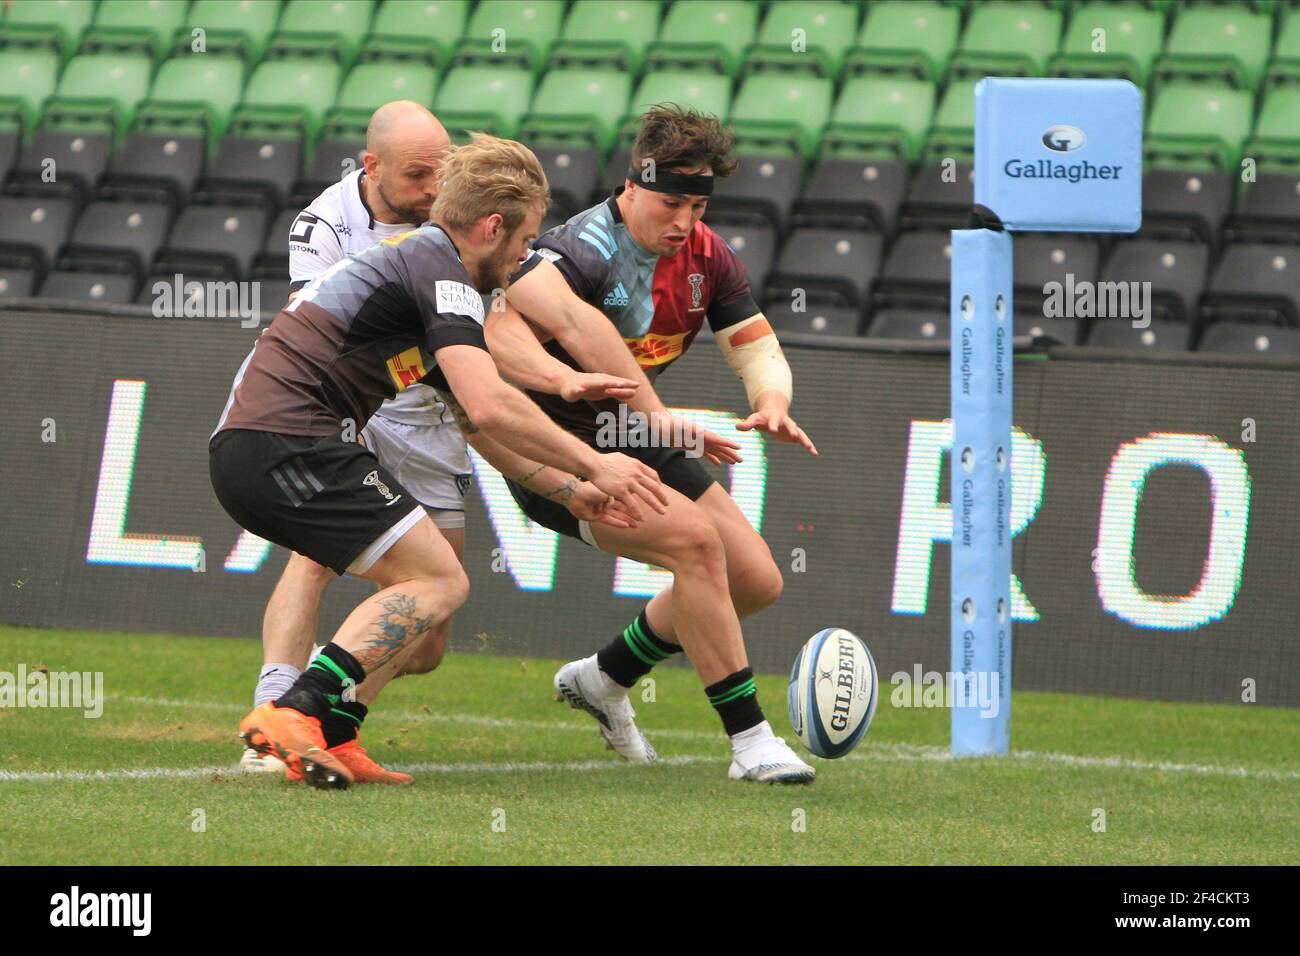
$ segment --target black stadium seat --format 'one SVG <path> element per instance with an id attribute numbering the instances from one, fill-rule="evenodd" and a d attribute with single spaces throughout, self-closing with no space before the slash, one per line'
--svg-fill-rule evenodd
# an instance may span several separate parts
<path id="1" fill-rule="evenodd" d="M 951 241 L 949 232 L 924 231 L 920 232 L 905 232 L 899 235 L 889 249 L 881 275 L 881 286 L 886 288 L 935 292 L 946 297 L 950 283 Z"/>
<path id="2" fill-rule="evenodd" d="M 577 212 L 588 208 L 590 198 L 597 182 L 597 153 L 594 149 L 581 147 L 539 146 L 534 151 L 545 171 L 553 199 L 552 211 L 566 219 Z"/>
<path id="3" fill-rule="evenodd" d="M 1189 323 L 1152 320 L 1147 328 L 1135 328 L 1131 320 L 1098 320 L 1093 323 L 1086 342 L 1088 346 L 1129 349 L 1136 351 L 1190 351 L 1192 327 Z"/>
<path id="4" fill-rule="evenodd" d="M 284 278 L 287 282 L 289 271 L 289 260 L 288 239 L 293 221 L 301 211 L 297 206 L 291 206 L 279 211 L 266 234 L 256 256 L 253 271 L 254 277 L 265 279 L 275 279 Z"/>
<path id="5" fill-rule="evenodd" d="M 6 129 L 0 128 L 0 183 L 6 179 L 17 160 L 20 148 L 21 134 L 18 128 Z"/>
<path id="6" fill-rule="evenodd" d="M 63 197 L 0 196 L 0 247 L 7 247 L 9 251 L 27 249 L 37 256 L 37 264 L 44 270 L 50 269 L 66 241 L 75 217 L 76 206 L 74 200 Z"/>
<path id="7" fill-rule="evenodd" d="M 15 168 L 15 176 L 36 181 L 46 181 L 51 174 L 55 183 L 70 180 L 78 181 L 83 195 L 89 195 L 106 169 L 111 153 L 112 138 L 110 133 L 40 129 L 33 134 L 31 142 L 22 150 Z"/>
<path id="8" fill-rule="evenodd" d="M 291 205 L 305 207 L 322 192 L 345 176 L 362 167 L 362 154 L 365 149 L 365 142 L 360 140 L 322 138 L 317 144 L 313 154 L 294 190 Z"/>
<path id="9" fill-rule="evenodd" d="M 626 147 L 613 149 L 600 176 L 597 188 L 597 194 L 591 199 L 599 200 L 611 194 L 613 190 L 624 184 L 627 172 L 631 163 L 631 149 Z"/>
<path id="10" fill-rule="evenodd" d="M 302 144 L 298 140 L 228 135 L 223 138 L 199 188 L 202 192 L 234 198 L 244 195 L 267 200 L 275 209 L 285 204 L 297 179 L 302 157 Z"/>
<path id="11" fill-rule="evenodd" d="M 1201 243 L 1169 239 L 1125 239 L 1116 243 L 1101 272 L 1101 282 L 1148 281 L 1152 283 L 1153 317 L 1186 322 L 1195 321 L 1198 301 L 1205 286 L 1209 254 L 1209 248 Z"/>
<path id="12" fill-rule="evenodd" d="M 1231 205 L 1234 178 L 1229 172 L 1198 171 L 1155 169 L 1144 173 L 1142 187 L 1143 232 L 1147 234 L 1157 233 L 1184 239 L 1197 239 L 1212 244 Z"/>
<path id="13" fill-rule="evenodd" d="M 248 275 L 255 255 L 261 247 L 266 231 L 268 213 L 262 209 L 232 206 L 209 206 L 189 205 L 178 216 L 162 254 L 167 259 L 167 268 L 158 271 L 174 270 L 182 273 L 196 265 L 199 269 L 216 266 L 232 273 L 231 278 L 242 278 Z"/>
<path id="14" fill-rule="evenodd" d="M 38 280 L 38 271 L 34 266 L 12 265 L 6 264 L 4 255 L 0 255 L 0 299 L 9 298 L 25 297 L 33 294 Z"/>
<path id="15" fill-rule="evenodd" d="M 1100 255 L 1098 243 L 1089 237 L 1073 235 L 1038 234 L 1016 235 L 1013 244 L 1013 280 L 1017 289 L 1031 289 L 1040 293 L 1045 285 L 1051 282 L 1065 282 L 1067 274 L 1072 274 L 1075 282 L 1096 280 Z"/>
<path id="16" fill-rule="evenodd" d="M 954 162 L 950 164 L 940 162 L 922 166 L 911 183 L 899 217 L 899 228 L 966 228 L 974 198 L 973 165 L 968 162 Z"/>
<path id="17" fill-rule="evenodd" d="M 764 307 L 764 314 L 778 335 L 788 332 L 810 333 L 840 336 L 858 336 L 861 331 L 861 313 L 856 308 L 811 300 L 807 301 L 802 311 L 795 312 L 790 297 L 770 298 Z"/>
<path id="18" fill-rule="evenodd" d="M 785 289 L 804 288 L 809 292 L 833 293 L 842 297 L 844 304 L 861 309 L 865 304 L 879 268 L 883 238 L 880 234 L 858 230 L 819 228 L 802 228 L 793 231 L 783 247 L 768 283 Z"/>
<path id="19" fill-rule="evenodd" d="M 1050 337 L 1065 345 L 1077 345 L 1080 337 L 1080 320 L 1067 318 L 1050 318 L 1017 309 L 1013 311 L 1013 334 L 1017 336 Z"/>
<path id="20" fill-rule="evenodd" d="M 875 338 L 918 340 L 948 339 L 950 332 L 950 316 L 946 311 L 902 308 L 885 308 L 876 312 L 872 318 L 868 330 L 868 335 Z"/>
<path id="21" fill-rule="evenodd" d="M 1235 212 L 1224 230 L 1225 236 L 1242 240 L 1265 239 L 1300 244 L 1300 176 L 1295 173 L 1258 173 L 1255 182 L 1245 184 Z"/>
<path id="22" fill-rule="evenodd" d="M 111 161 L 106 179 L 107 183 L 123 186 L 150 187 L 173 194 L 179 203 L 187 202 L 203 169 L 205 154 L 205 144 L 202 138 L 142 132 L 128 134 L 119 152 Z"/>
<path id="23" fill-rule="evenodd" d="M 751 288 L 758 296 L 766 283 L 775 254 L 776 238 L 773 226 L 765 224 L 735 225 L 725 224 L 713 227 L 728 244 L 746 268 Z"/>
<path id="24" fill-rule="evenodd" d="M 854 224 L 874 229 L 888 235 L 893 233 L 907 188 L 908 170 L 906 163 L 899 161 L 830 158 L 821 161 L 814 170 L 800 200 L 796 203 L 793 221 L 795 225 Z"/>
<path id="25" fill-rule="evenodd" d="M 77 254 L 94 253 L 123 253 L 132 257 L 134 270 L 140 274 L 147 271 L 166 237 L 170 223 L 170 208 L 165 202 L 123 201 L 96 201 L 88 205 L 75 225 L 69 238 L 69 253 Z"/>
<path id="26" fill-rule="evenodd" d="M 135 276 L 119 272 L 91 272 L 56 270 L 47 275 L 39 293 L 41 298 L 71 300 L 108 304 L 129 304 L 135 292 Z"/>
<path id="27" fill-rule="evenodd" d="M 1226 319 L 1295 325 L 1300 324 L 1300 246 L 1253 243 L 1234 243 L 1226 246 L 1211 278 L 1203 300 L 1203 314 L 1212 321 Z"/>
<path id="28" fill-rule="evenodd" d="M 789 224 L 791 210 L 798 195 L 802 178 L 802 161 L 797 155 L 743 155 L 733 175 L 715 181 L 713 194 L 707 206 L 711 222 L 732 222 L 741 223 L 765 220 L 775 226 L 779 233 L 784 234 Z"/>
<path id="29" fill-rule="evenodd" d="M 1198 346 L 1198 351 L 1249 354 L 1264 354 L 1300 356 L 1300 330 L 1252 323 L 1221 322 L 1211 325 L 1206 329 Z"/>

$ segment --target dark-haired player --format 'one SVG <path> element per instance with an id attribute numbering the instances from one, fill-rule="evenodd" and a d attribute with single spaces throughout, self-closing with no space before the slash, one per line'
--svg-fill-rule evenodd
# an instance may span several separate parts
<path id="1" fill-rule="evenodd" d="M 668 414 L 648 383 L 688 350 L 706 319 L 731 368 L 745 386 L 753 413 L 736 426 L 817 451 L 789 414 L 792 375 L 772 329 L 754 302 L 743 266 L 725 242 L 701 220 L 716 178 L 735 171 L 732 139 L 715 117 L 663 104 L 643 116 L 625 184 L 614 195 L 543 235 L 506 292 L 508 301 L 523 317 L 506 316 L 488 328 L 488 340 L 507 378 L 533 386 L 525 342 L 543 338 L 547 353 L 571 366 L 603 371 L 642 382 L 629 407 L 650 415 Z M 782 578 L 768 548 L 729 495 L 683 448 L 624 449 L 656 469 L 671 493 L 668 509 L 631 528 L 590 526 L 513 482 L 510 489 L 531 519 L 609 552 L 670 569 L 675 577 L 619 636 L 592 656 L 563 666 L 554 679 L 559 695 L 596 718 L 609 745 L 629 760 L 650 763 L 656 755 L 635 724 L 627 690 L 657 664 L 685 649 L 733 744 L 732 779 L 805 783 L 816 775 L 773 731 L 762 715 L 739 621 L 773 604 L 782 590 Z M 600 413 L 618 410 L 614 400 L 567 402 L 553 395 L 529 393 L 555 422 L 593 447 L 599 443 Z M 735 461 L 736 444 L 702 433 L 703 454 L 715 461 Z"/>

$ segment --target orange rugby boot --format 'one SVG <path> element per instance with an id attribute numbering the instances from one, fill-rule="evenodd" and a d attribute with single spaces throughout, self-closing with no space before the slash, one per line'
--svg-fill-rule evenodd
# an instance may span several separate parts
<path id="1" fill-rule="evenodd" d="M 287 764 L 286 777 L 291 770 L 298 775 L 291 779 L 304 779 L 312 786 L 323 789 L 346 789 L 353 781 L 353 775 L 339 759 L 326 750 L 319 720 L 290 708 L 277 708 L 272 701 L 257 707 L 240 721 L 240 735 L 247 746 L 262 754 L 272 754 Z"/>
<path id="2" fill-rule="evenodd" d="M 372 759 L 361 745 L 358 738 L 328 749 L 327 753 L 335 757 L 350 773 L 355 783 L 377 783 L 395 785 L 409 785 L 413 783 L 413 777 L 407 774 L 387 770 Z M 286 770 L 286 780 L 301 780 L 303 772 L 290 765 Z"/>

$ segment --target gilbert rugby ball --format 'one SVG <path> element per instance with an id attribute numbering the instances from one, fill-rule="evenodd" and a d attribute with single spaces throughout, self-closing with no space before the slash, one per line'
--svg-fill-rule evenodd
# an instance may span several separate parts
<path id="1" fill-rule="evenodd" d="M 794 731 L 799 740 L 811 753 L 824 758 L 838 758 L 850 752 L 865 735 L 875 712 L 878 698 L 878 683 L 875 662 L 863 642 L 849 631 L 837 628 L 827 628 L 814 635 L 803 647 L 792 668 L 788 690 L 789 714 Z"/>

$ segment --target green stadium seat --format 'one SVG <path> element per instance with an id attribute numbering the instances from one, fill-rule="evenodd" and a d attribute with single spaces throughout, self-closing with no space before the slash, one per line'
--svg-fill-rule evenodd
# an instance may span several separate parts
<path id="1" fill-rule="evenodd" d="M 320 55 L 332 56 L 345 67 L 351 64 L 358 54 L 362 41 L 368 33 L 375 6 L 374 0 L 289 0 L 283 11 L 279 25 L 267 49 L 267 57 L 296 57 Z"/>
<path id="2" fill-rule="evenodd" d="M 869 8 L 856 45 L 846 56 L 845 73 L 908 71 L 920 78 L 937 82 L 944 75 L 957 43 L 960 31 L 961 14 L 957 8 L 928 0 L 883 0 Z"/>
<path id="3" fill-rule="evenodd" d="M 236 53 L 252 64 L 260 62 L 278 21 L 282 7 L 281 0 L 196 0 L 187 17 L 184 25 L 175 35 L 173 51 L 193 51 L 193 29 L 204 30 L 204 45 L 208 54 L 221 53 Z"/>
<path id="4" fill-rule="evenodd" d="M 1260 169 L 1278 171 L 1293 171 L 1300 166 L 1300 86 L 1286 85 L 1268 91 L 1261 107 L 1253 135 L 1246 145 L 1245 155 L 1255 159 Z"/>
<path id="5" fill-rule="evenodd" d="M 60 57 L 54 50 L 21 48 L 0 48 L 0 112 L 16 113 L 22 118 L 23 124 L 29 130 L 35 126 L 42 104 L 55 90 L 59 75 Z"/>
<path id="6" fill-rule="evenodd" d="M 727 116 L 730 105 L 731 82 L 729 78 L 715 73 L 694 73 L 673 70 L 645 74 L 628 106 L 628 115 L 639 116 L 655 104 L 672 102 L 691 107 L 703 113 L 712 114 L 721 118 Z"/>
<path id="7" fill-rule="evenodd" d="M 639 72 L 644 59 L 646 47 L 658 36 L 661 10 L 658 0 L 577 0 L 568 15 L 561 35 L 552 48 L 549 58 L 550 68 L 620 69 L 635 74 Z"/>
<path id="8" fill-rule="evenodd" d="M 1160 89 L 1155 98 L 1146 126 L 1145 162 L 1156 168 L 1221 169 L 1235 170 L 1240 162 L 1242 142 L 1250 135 L 1254 96 L 1249 91 L 1225 89 L 1200 84 L 1170 83 Z"/>
<path id="9" fill-rule="evenodd" d="M 1286 11 L 1277 39 L 1269 69 L 1270 80 L 1280 75 L 1294 77 L 1300 76 L 1300 10 L 1293 7 Z"/>
<path id="10" fill-rule="evenodd" d="M 1052 61 L 1052 73 L 1062 76 L 1100 78 L 1124 77 L 1144 88 L 1164 41 L 1165 15 L 1159 11 L 1131 3 L 1119 5 L 1103 2 L 1089 2 L 1076 10 L 1071 20 L 1059 54 Z M 1104 30 L 1103 34 L 1094 37 L 1095 30 Z"/>
<path id="11" fill-rule="evenodd" d="M 56 50 L 66 59 L 74 53 L 86 28 L 92 23 L 95 11 L 95 0 L 14 0 L 9 6 L 0 10 L 0 46 L 23 45 L 41 45 Z"/>
<path id="12" fill-rule="evenodd" d="M 66 65 L 53 97 L 46 102 L 40 123 L 62 129 L 113 130 L 119 136 L 130 126 L 136 106 L 147 95 L 153 64 L 146 54 L 89 53 L 76 55 Z"/>
<path id="13" fill-rule="evenodd" d="M 1182 10 L 1175 20 L 1164 55 L 1157 61 L 1155 79 L 1158 84 L 1175 80 L 1205 81 L 1247 90 L 1254 89 L 1261 78 L 1270 53 L 1272 17 L 1266 13 L 1257 13 L 1240 5 L 1193 7 Z"/>
<path id="14" fill-rule="evenodd" d="M 447 61 L 456 45 L 464 34 L 469 15 L 470 0 L 421 0 L 421 2 L 386 2 L 381 5 L 372 23 L 370 35 L 363 45 L 361 55 L 362 60 L 419 58 L 438 66 Z"/>
<path id="15" fill-rule="evenodd" d="M 94 22 L 82 37 L 81 50 L 85 52 L 99 52 L 145 50 L 156 60 L 165 56 L 170 50 L 174 34 L 184 24 L 189 0 L 101 0 Z"/>
<path id="16" fill-rule="evenodd" d="M 464 37 L 458 45 L 453 64 L 486 64 L 522 66 L 540 74 L 553 44 L 560 34 L 564 15 L 564 3 L 560 0 L 480 0 L 472 16 Z"/>
<path id="17" fill-rule="evenodd" d="M 823 155 L 901 158 L 913 163 L 919 159 L 935 107 L 935 87 L 929 81 L 903 76 L 858 76 L 846 81 L 834 109 L 823 142 Z"/>
<path id="18" fill-rule="evenodd" d="M 183 53 L 164 62 L 153 80 L 148 100 L 140 105 L 136 118 L 137 126 L 159 131 L 165 128 L 191 135 L 202 130 L 214 144 L 224 134 L 234 110 L 240 101 L 246 69 L 243 60 L 236 56 L 211 53 Z"/>
<path id="19" fill-rule="evenodd" d="M 527 142 L 545 145 L 590 145 L 602 152 L 607 151 L 611 145 L 620 120 L 625 114 L 631 90 L 631 77 L 624 72 L 613 70 L 551 70 L 545 74 L 535 94 L 530 113 L 520 125 L 519 138 Z"/>
<path id="20" fill-rule="evenodd" d="M 858 7 L 834 0 L 780 0 L 769 7 L 756 41 L 745 59 L 745 69 L 794 68 L 810 70 L 823 77 L 834 77 L 839 74 L 846 53 L 853 43 L 858 31 Z"/>
<path id="21" fill-rule="evenodd" d="M 738 71 L 747 48 L 752 43 L 757 32 L 759 7 L 748 0 L 677 0 L 669 9 L 662 26 L 659 39 L 647 52 L 647 69 L 652 70 L 667 68 L 683 68 L 693 71 L 706 68 L 731 75 Z"/>
<path id="22" fill-rule="evenodd" d="M 963 159 L 973 156 L 975 111 L 974 104 L 974 91 L 978 79 L 955 80 L 948 84 L 936 112 L 925 150 L 926 160 L 932 162 L 948 157 Z"/>
<path id="23" fill-rule="evenodd" d="M 315 142 L 325 114 L 335 103 L 342 70 L 338 63 L 327 57 L 301 57 L 264 61 L 257 66 L 249 79 L 242 102 L 232 118 L 231 128 L 244 134 L 289 138 L 305 134 L 309 140 Z"/>
<path id="24" fill-rule="evenodd" d="M 779 154 L 784 151 L 801 153 L 806 158 L 814 153 L 831 111 L 832 83 L 830 79 L 800 73 L 752 74 L 744 80 L 733 104 L 730 123 L 736 134 L 738 147 L 746 151 Z"/>
<path id="25" fill-rule="evenodd" d="M 1061 34 L 1062 11 L 1037 4 L 994 0 L 974 6 L 958 51 L 954 56 L 951 67 L 952 75 L 962 78 L 989 75 L 1010 75 L 1035 76 L 1044 74 L 1050 58 L 1057 50 Z"/>
<path id="26" fill-rule="evenodd" d="M 422 63 L 405 63 L 399 69 L 389 62 L 360 63 L 354 67 L 342 84 L 336 106 L 327 114 L 322 135 L 332 139 L 364 139 L 371 115 L 377 108 L 390 101 L 401 99 L 413 100 L 427 106 L 434 102 L 437 75 L 434 66 Z"/>
<path id="27" fill-rule="evenodd" d="M 525 68 L 506 68 L 470 65 L 453 67 L 444 77 L 436 98 L 434 112 L 453 137 L 462 138 L 466 131 L 479 130 L 514 139 L 520 121 L 528 110 L 534 87 L 534 75 Z"/>

